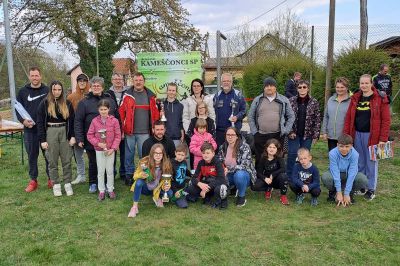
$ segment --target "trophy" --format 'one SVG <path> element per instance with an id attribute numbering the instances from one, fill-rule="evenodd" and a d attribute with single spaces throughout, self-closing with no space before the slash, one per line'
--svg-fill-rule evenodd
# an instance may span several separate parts
<path id="1" fill-rule="evenodd" d="M 106 135 L 107 130 L 105 129 L 100 129 L 99 131 L 98 129 L 98 133 L 100 134 L 101 143 L 104 143 L 105 145 L 106 141 L 107 133 Z M 105 146 L 104 151 L 107 151 L 107 149 Z"/>
<path id="2" fill-rule="evenodd" d="M 166 122 L 167 120 L 165 116 L 164 104 L 162 100 L 161 99 L 157 99 L 157 103 L 159 107 L 159 111 L 162 111 L 163 113 L 161 117 L 160 121 Z"/>
<path id="3" fill-rule="evenodd" d="M 231 126 L 234 127 L 235 125 L 235 124 L 232 120 L 232 119 L 234 115 L 234 111 L 237 105 L 237 103 L 238 102 L 234 101 L 234 99 L 231 99 L 231 105 L 232 109 L 231 114 L 229 119 L 231 122 Z"/>
<path id="4" fill-rule="evenodd" d="M 147 175 L 147 182 L 149 182 L 153 181 L 153 178 L 150 171 L 148 167 L 144 162 L 143 164 L 142 162 L 141 167 L 144 173 L 145 172 Z"/>
<path id="5" fill-rule="evenodd" d="M 162 198 L 162 202 L 169 202 L 169 198 L 166 191 L 165 192 L 165 187 L 171 185 L 171 179 L 172 175 L 170 174 L 162 174 L 162 178 L 164 194 Z"/>

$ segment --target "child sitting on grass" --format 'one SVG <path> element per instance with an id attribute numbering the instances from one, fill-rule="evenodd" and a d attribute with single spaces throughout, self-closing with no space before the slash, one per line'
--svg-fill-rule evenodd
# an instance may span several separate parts
<path id="1" fill-rule="evenodd" d="M 139 161 L 140 167 L 137 168 L 134 174 L 134 183 L 131 188 L 131 190 L 133 193 L 133 205 L 128 215 L 128 217 L 134 218 L 139 212 L 138 208 L 138 204 L 141 194 L 148 195 L 153 195 L 153 200 L 157 207 L 163 207 L 163 203 L 160 197 L 161 192 L 163 184 L 161 180 L 162 174 L 172 174 L 172 167 L 170 162 L 166 155 L 164 148 L 162 144 L 157 143 L 152 146 L 149 156 L 144 157 Z M 163 190 L 168 193 L 171 187 L 164 187 Z"/>
<path id="2" fill-rule="evenodd" d="M 306 148 L 300 148 L 297 153 L 299 163 L 294 165 L 291 180 L 291 184 L 290 186 L 292 190 L 296 195 L 296 204 L 302 204 L 305 198 L 304 193 L 310 193 L 312 197 L 311 200 L 311 206 L 318 206 L 318 197 L 321 193 L 320 184 L 320 177 L 318 168 L 311 162 L 312 158 L 310 151 Z"/>
<path id="3" fill-rule="evenodd" d="M 191 174 L 189 170 L 187 165 L 186 158 L 188 151 L 186 144 L 180 144 L 176 147 L 175 154 L 175 159 L 172 160 L 173 176 L 171 184 L 171 190 L 173 194 L 172 198 L 172 202 L 175 202 L 176 206 L 180 208 L 187 208 L 188 204 L 185 196 L 188 193 L 184 191 L 187 185 L 187 181 Z"/>
<path id="4" fill-rule="evenodd" d="M 191 181 L 191 185 L 186 189 L 187 193 L 188 191 L 187 200 L 191 202 L 195 202 L 200 197 L 204 199 L 203 204 L 210 204 L 212 196 L 215 195 L 215 201 L 212 205 L 213 208 L 218 208 L 223 209 L 227 208 L 228 203 L 227 200 L 227 182 L 225 178 L 223 165 L 215 156 L 215 151 L 213 146 L 210 143 L 206 142 L 201 146 L 202 160 L 198 164 L 194 175 Z"/>

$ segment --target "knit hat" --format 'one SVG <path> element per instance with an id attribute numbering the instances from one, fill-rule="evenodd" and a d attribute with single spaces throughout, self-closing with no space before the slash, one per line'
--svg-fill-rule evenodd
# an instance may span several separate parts
<path id="1" fill-rule="evenodd" d="M 263 81 L 264 87 L 268 86 L 272 86 L 277 87 L 277 83 L 275 79 L 271 77 L 266 77 L 268 78 L 264 79 L 264 83 Z"/>
<path id="2" fill-rule="evenodd" d="M 83 73 L 82 73 L 78 75 L 76 79 L 77 81 L 82 80 L 88 82 L 88 80 L 89 80 L 87 75 Z"/>

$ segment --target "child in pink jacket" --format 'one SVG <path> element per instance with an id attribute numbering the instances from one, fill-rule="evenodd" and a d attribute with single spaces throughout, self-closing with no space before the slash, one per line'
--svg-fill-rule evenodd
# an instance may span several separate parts
<path id="1" fill-rule="evenodd" d="M 115 199 L 116 196 L 114 190 L 114 166 L 115 152 L 118 148 L 121 140 L 121 132 L 118 120 L 113 115 L 109 115 L 110 105 L 109 101 L 104 99 L 99 101 L 98 108 L 100 115 L 94 118 L 91 123 L 87 135 L 87 139 L 93 146 L 96 151 L 96 158 L 98 174 L 98 187 L 99 191 L 98 200 L 101 201 L 105 199 L 105 180 L 104 182 L 105 171 L 107 174 L 107 188 L 109 199 Z"/>
<path id="2" fill-rule="evenodd" d="M 197 165 L 200 160 L 202 160 L 202 153 L 200 149 L 202 145 L 204 142 L 208 142 L 213 146 L 214 150 L 216 149 L 217 145 L 211 134 L 207 132 L 207 122 L 204 118 L 199 118 L 196 122 L 193 136 L 192 137 L 190 143 L 190 151 L 194 156 L 194 168 L 192 169 L 197 169 Z"/>

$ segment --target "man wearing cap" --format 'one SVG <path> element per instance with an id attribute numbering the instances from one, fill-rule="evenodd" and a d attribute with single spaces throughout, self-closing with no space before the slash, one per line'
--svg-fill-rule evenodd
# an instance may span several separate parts
<path id="1" fill-rule="evenodd" d="M 75 114 L 77 110 L 78 104 L 85 96 L 89 91 L 89 79 L 87 75 L 82 73 L 77 76 L 76 80 L 77 82 L 76 87 L 74 92 L 70 94 L 67 98 L 71 103 L 73 107 Z M 84 149 L 82 148 L 76 143 L 74 146 L 74 154 L 77 170 L 77 175 L 76 179 L 71 182 L 73 185 L 86 182 L 85 170 Z"/>
<path id="2" fill-rule="evenodd" d="M 240 91 L 232 87 L 233 83 L 232 75 L 228 73 L 221 74 L 222 89 L 216 93 L 213 99 L 213 103 L 215 112 L 216 122 L 216 140 L 218 147 L 224 143 L 225 139 L 225 132 L 227 128 L 232 126 L 233 122 L 235 127 L 240 131 L 242 127 L 242 121 L 246 114 L 246 104 L 243 96 Z"/>
<path id="3" fill-rule="evenodd" d="M 256 154 L 256 166 L 264 150 L 264 146 L 267 141 L 272 138 L 278 139 L 283 147 L 283 137 L 289 133 L 292 128 L 293 123 L 295 119 L 295 116 L 288 99 L 284 96 L 278 93 L 277 92 L 277 85 L 275 79 L 269 77 L 264 80 L 264 89 L 263 93 L 255 98 L 252 103 L 248 115 L 250 130 L 254 137 L 254 143 Z"/>

